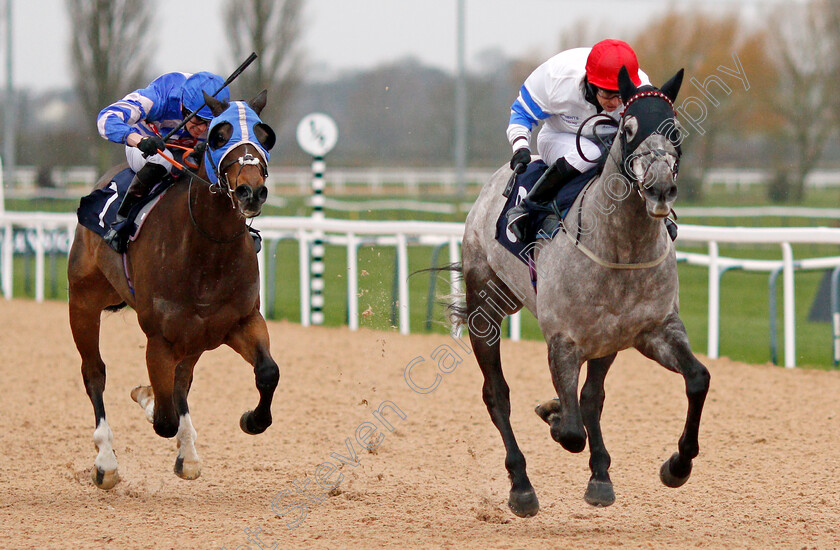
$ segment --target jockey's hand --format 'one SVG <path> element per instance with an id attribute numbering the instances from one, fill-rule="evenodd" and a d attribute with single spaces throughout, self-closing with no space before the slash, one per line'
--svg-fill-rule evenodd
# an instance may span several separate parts
<path id="1" fill-rule="evenodd" d="M 142 151 L 145 157 L 153 156 L 159 152 L 157 151 L 164 151 L 166 146 L 162 138 L 155 136 L 144 137 L 137 145 L 137 148 Z"/>
<path id="2" fill-rule="evenodd" d="M 510 168 L 518 171 L 516 173 L 522 173 L 530 162 L 531 160 L 531 152 L 526 146 L 525 148 L 516 149 L 510 162 Z"/>

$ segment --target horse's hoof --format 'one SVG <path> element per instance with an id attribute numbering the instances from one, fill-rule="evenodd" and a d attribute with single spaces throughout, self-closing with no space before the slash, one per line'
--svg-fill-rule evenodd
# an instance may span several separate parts
<path id="1" fill-rule="evenodd" d="M 539 503 L 534 488 L 521 492 L 517 492 L 511 491 L 509 497 L 508 506 L 515 515 L 519 517 L 533 517 L 539 512 Z"/>
<path id="2" fill-rule="evenodd" d="M 584 497 L 585 501 L 589 504 L 596 507 L 606 507 L 612 505 L 615 500 L 615 495 L 612 483 L 608 481 L 602 481 L 591 479 L 588 484 Z"/>
<path id="3" fill-rule="evenodd" d="M 154 396 L 151 386 L 136 386 L 130 393 L 132 399 L 143 408 L 147 419 L 150 423 L 154 423 L 154 416 L 153 412 L 154 408 Z"/>
<path id="4" fill-rule="evenodd" d="M 671 458 L 665 461 L 660 470 L 660 478 L 664 485 L 673 488 L 679 487 L 686 483 L 690 476 L 692 468 L 692 464 L 690 460 L 686 471 L 675 474 L 673 470 L 673 464 L 677 462 L 679 458 L 679 453 L 674 453 Z"/>
<path id="5" fill-rule="evenodd" d="M 181 456 L 177 456 L 174 467 L 174 473 L 179 477 L 186 480 L 193 480 L 199 478 L 201 471 L 201 464 L 197 461 L 191 461 L 185 462 Z"/>
<path id="6" fill-rule="evenodd" d="M 545 422 L 550 425 L 551 424 L 550 415 L 560 412 L 560 404 L 558 398 L 553 398 L 538 405 L 535 409 L 535 413 Z"/>
<path id="7" fill-rule="evenodd" d="M 557 442 L 560 443 L 563 448 L 572 453 L 580 453 L 585 449 L 586 443 L 586 434 L 585 430 L 577 431 L 560 428 L 557 424 L 552 424 L 551 431 L 552 438 Z"/>
<path id="8" fill-rule="evenodd" d="M 91 477 L 95 486 L 103 490 L 111 490 L 120 480 L 117 468 L 111 471 L 104 471 L 95 466 L 94 466 L 91 472 Z"/>
<path id="9" fill-rule="evenodd" d="M 256 426 L 253 420 L 254 411 L 251 410 L 244 412 L 240 419 L 240 426 L 243 431 L 248 434 L 253 435 L 257 435 L 263 433 L 267 429 L 268 425 L 264 427 Z"/>

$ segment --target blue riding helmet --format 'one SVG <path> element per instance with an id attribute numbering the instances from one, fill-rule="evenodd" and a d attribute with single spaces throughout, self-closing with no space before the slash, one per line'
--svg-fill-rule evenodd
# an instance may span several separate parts
<path id="1" fill-rule="evenodd" d="M 224 84 L 224 80 L 218 75 L 208 72 L 200 72 L 192 75 L 184 82 L 181 99 L 182 106 L 190 113 L 202 107 L 197 116 L 208 120 L 213 118 L 210 107 L 204 104 L 203 91 L 212 96 Z M 229 87 L 225 87 L 214 97 L 221 101 L 229 101 L 230 97 Z"/>
<path id="2" fill-rule="evenodd" d="M 269 149 L 273 146 L 275 138 L 274 133 L 267 125 L 263 123 L 255 111 L 245 101 L 236 101 L 230 103 L 229 107 L 212 120 L 208 130 L 208 135 L 212 135 L 214 131 L 219 125 L 227 123 L 232 126 L 233 133 L 228 141 L 216 149 L 208 145 L 205 154 L 205 163 L 208 167 L 207 174 L 211 183 L 216 184 L 218 180 L 218 171 L 221 167 L 226 156 L 236 146 L 243 143 L 252 144 L 266 167 L 270 159 Z M 261 131 L 267 132 L 268 136 L 265 145 L 258 140 L 255 129 L 261 126 Z"/>

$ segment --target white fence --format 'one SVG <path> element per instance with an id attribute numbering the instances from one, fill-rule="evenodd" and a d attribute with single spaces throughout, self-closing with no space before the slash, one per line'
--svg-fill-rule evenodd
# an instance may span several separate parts
<path id="1" fill-rule="evenodd" d="M 404 167 L 380 167 L 358 168 L 331 167 L 324 177 L 328 185 L 339 191 L 350 185 L 365 187 L 376 193 L 386 184 L 402 186 L 412 190 L 425 185 L 452 187 L 457 183 L 457 171 L 453 168 L 427 169 Z M 733 190 L 766 183 L 773 177 L 771 171 L 739 168 L 720 168 L 709 170 L 704 176 L 703 185 L 723 185 Z M 57 167 L 50 170 L 51 183 L 57 187 L 56 193 L 60 195 L 60 190 L 70 185 L 79 185 L 90 189 L 98 176 L 96 169 L 91 166 L 71 167 Z M 311 167 L 270 166 L 269 186 L 296 186 L 302 194 L 308 191 L 312 176 Z M 17 166 L 14 181 L 10 186 L 10 195 L 26 196 L 35 190 L 39 174 L 36 166 Z M 840 187 L 840 170 L 814 170 L 806 176 L 805 185 L 810 188 Z M 464 176 L 465 182 L 483 184 L 498 167 L 466 169 Z M 39 189 L 39 196 L 43 196 L 44 189 Z"/>
<path id="2" fill-rule="evenodd" d="M 797 243 L 840 244 L 840 228 L 729 228 L 681 225 L 679 242 L 705 243 L 708 247 L 708 254 L 678 252 L 678 260 L 709 268 L 708 329 L 708 356 L 717 359 L 719 352 L 720 300 L 721 275 L 728 269 L 771 272 L 780 269 L 783 277 L 784 335 L 784 364 L 789 367 L 795 366 L 794 271 L 805 269 L 826 269 L 840 267 L 840 257 L 799 260 L 794 259 L 791 245 Z M 309 321 L 309 301 L 310 277 L 308 260 L 309 246 L 316 231 L 324 232 L 329 243 L 347 246 L 347 298 L 349 310 L 349 326 L 352 331 L 359 327 L 357 246 L 362 239 L 374 238 L 377 244 L 397 247 L 397 263 L 399 331 L 404 334 L 409 334 L 408 243 L 431 245 L 449 244 L 449 261 L 458 262 L 463 225 L 459 223 L 378 221 L 314 220 L 307 218 L 264 217 L 257 219 L 254 225 L 262 231 L 265 239 L 293 238 L 299 243 L 301 322 L 306 326 Z M 56 232 L 65 235 L 62 250 L 68 249 L 76 221 L 73 214 L 55 214 L 8 212 L 0 214 L 0 228 L 2 232 L 0 259 L 0 285 L 6 298 L 12 298 L 13 280 L 14 229 L 26 229 L 35 257 L 35 296 L 38 301 L 44 300 L 45 256 L 48 243 L 58 240 L 47 235 Z M 718 243 L 775 244 L 780 245 L 781 261 L 746 260 L 721 257 L 718 252 Z M 835 355 L 840 351 L 840 315 L 834 311 Z M 520 339 L 520 325 L 518 315 L 511 322 L 512 339 Z M 261 272 L 265 274 L 265 250 L 260 255 Z M 264 274 L 261 282 L 261 293 L 265 296 L 266 282 Z"/>

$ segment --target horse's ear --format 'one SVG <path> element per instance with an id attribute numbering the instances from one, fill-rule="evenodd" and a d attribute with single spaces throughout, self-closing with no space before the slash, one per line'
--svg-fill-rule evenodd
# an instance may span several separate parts
<path id="1" fill-rule="evenodd" d="M 254 132 L 260 144 L 268 151 L 272 149 L 276 141 L 276 135 L 271 127 L 264 123 L 259 123 L 254 126 Z"/>
<path id="2" fill-rule="evenodd" d="M 254 110 L 257 115 L 259 115 L 265 106 L 266 102 L 267 90 L 264 90 L 247 103 Z"/>
<path id="3" fill-rule="evenodd" d="M 675 101 L 681 86 L 684 74 L 684 69 L 680 69 L 674 76 L 663 85 L 660 90 L 668 97 L 670 98 L 672 102 Z"/>
<path id="4" fill-rule="evenodd" d="M 207 105 L 209 106 L 214 117 L 219 116 L 223 112 L 229 107 L 229 103 L 225 101 L 221 101 L 211 96 L 205 92 L 203 92 L 204 99 Z"/>
<path id="5" fill-rule="evenodd" d="M 621 96 L 622 102 L 626 104 L 629 99 L 637 92 L 637 88 L 630 78 L 628 71 L 623 65 L 618 74 L 619 91 Z"/>

